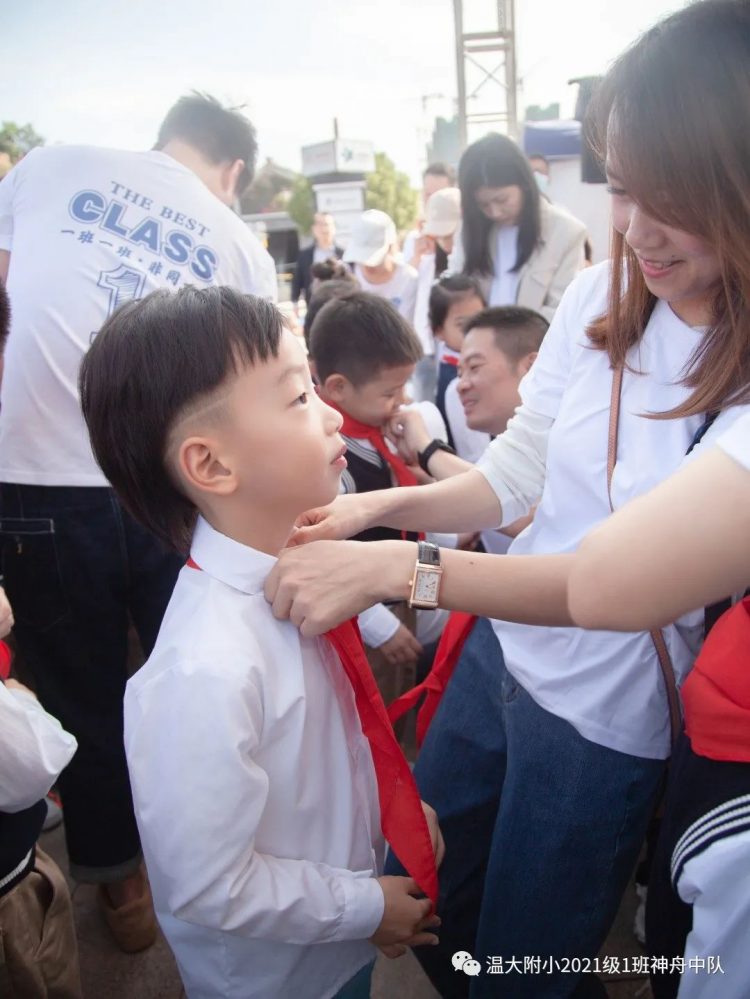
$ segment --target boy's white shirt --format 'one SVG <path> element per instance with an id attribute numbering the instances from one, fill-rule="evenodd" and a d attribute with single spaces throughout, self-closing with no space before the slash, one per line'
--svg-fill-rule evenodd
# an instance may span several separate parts
<path id="1" fill-rule="evenodd" d="M 128 683 L 125 700 L 125 741 L 136 812 L 158 918 L 177 959 L 188 995 L 250 999 L 277 995 L 330 997 L 376 954 L 368 940 L 382 920 L 384 901 L 378 881 L 384 857 L 376 779 L 369 745 L 362 732 L 350 682 L 326 639 L 303 639 L 292 623 L 275 620 L 263 594 L 263 583 L 275 559 L 221 535 L 199 517 L 191 555 L 202 571 L 182 569 L 151 658 Z"/>

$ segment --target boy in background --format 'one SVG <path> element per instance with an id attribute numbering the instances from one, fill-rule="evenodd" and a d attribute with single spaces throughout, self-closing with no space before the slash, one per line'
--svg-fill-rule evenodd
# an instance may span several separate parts
<path id="1" fill-rule="evenodd" d="M 342 474 L 341 491 L 346 493 L 372 491 L 400 485 L 418 485 L 418 480 L 384 436 L 385 429 L 407 401 L 405 389 L 422 354 L 420 343 L 412 329 L 389 303 L 366 292 L 357 292 L 329 302 L 317 314 L 310 333 L 310 355 L 323 399 L 343 415 L 342 435 L 346 444 L 347 470 Z M 385 663 L 371 657 L 374 672 L 387 700 L 398 693 L 398 681 L 389 667 L 415 663 L 424 649 L 415 635 L 415 617 L 402 603 L 389 607 L 378 603 L 359 617 L 365 644 L 381 653 Z M 354 540 L 364 541 L 403 538 L 402 532 L 380 527 L 360 533 Z M 406 534 L 407 539 L 416 540 L 416 534 Z M 451 536 L 450 546 L 456 546 L 455 536 Z"/>
<path id="2" fill-rule="evenodd" d="M 227 288 L 183 289 L 175 296 L 160 291 L 123 308 L 106 323 L 81 366 L 81 399 L 94 451 L 108 479 L 135 518 L 170 547 L 192 556 L 182 569 L 151 657 L 126 686 L 125 741 L 135 806 L 158 919 L 176 957 L 187 994 L 205 999 L 263 999 L 271 995 L 318 999 L 367 996 L 375 945 L 394 957 L 407 945 L 434 941 L 430 900 L 415 898 L 417 883 L 410 878 L 382 879 L 383 830 L 393 847 L 411 852 L 420 886 L 431 896 L 436 886 L 433 850 L 439 849 L 439 833 L 429 831 L 410 773 L 388 726 L 351 623 L 321 639 L 303 639 L 294 624 L 275 620 L 262 586 L 299 513 L 335 496 L 345 464 L 339 417 L 314 392 L 304 352 L 272 304 Z M 381 749 L 371 753 L 373 725 Z"/>

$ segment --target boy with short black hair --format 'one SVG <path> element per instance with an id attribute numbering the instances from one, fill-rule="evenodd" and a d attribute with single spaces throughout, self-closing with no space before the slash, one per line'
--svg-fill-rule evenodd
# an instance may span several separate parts
<path id="1" fill-rule="evenodd" d="M 126 687 L 125 741 L 136 812 L 159 922 L 176 956 L 187 994 L 213 999 L 265 999 L 269 996 L 329 997 L 366 995 L 375 943 L 393 957 L 407 945 L 433 941 L 431 902 L 414 898 L 416 881 L 379 878 L 384 850 L 379 823 L 394 849 L 412 854 L 411 871 L 431 898 L 435 891 L 433 839 L 406 763 L 397 747 L 351 622 L 320 639 L 304 639 L 292 624 L 276 620 L 262 592 L 265 579 L 300 513 L 335 496 L 344 462 L 338 415 L 316 396 L 302 348 L 272 303 L 225 288 L 184 288 L 176 296 L 162 291 L 125 306 L 104 325 L 81 369 L 81 399 L 94 451 L 110 482 L 133 515 L 166 543 L 191 557 L 180 574 L 152 655 Z"/>
<path id="2" fill-rule="evenodd" d="M 347 470 L 342 474 L 341 491 L 346 493 L 371 491 L 399 485 L 417 485 L 417 479 L 385 438 L 384 430 L 406 401 L 405 389 L 423 352 L 415 332 L 390 303 L 367 292 L 356 292 L 327 303 L 316 316 L 310 335 L 310 354 L 323 398 L 343 414 L 342 435 L 347 447 Z M 413 633 L 413 620 L 409 619 L 410 627 L 383 604 L 377 604 L 360 615 L 359 622 L 366 645 L 381 652 L 389 666 L 415 662 L 423 650 Z M 371 659 L 381 690 L 395 697 L 392 672 L 375 659 Z M 354 540 L 402 539 L 402 532 L 376 527 L 358 534 Z M 407 617 L 400 606 L 395 608 L 401 617 Z M 408 534 L 408 538 L 416 541 L 416 534 Z"/>

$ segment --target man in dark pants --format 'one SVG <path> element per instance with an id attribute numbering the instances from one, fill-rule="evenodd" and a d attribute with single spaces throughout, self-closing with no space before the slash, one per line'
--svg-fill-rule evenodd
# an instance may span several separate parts
<path id="1" fill-rule="evenodd" d="M 97 883 L 103 913 L 122 950 L 140 950 L 154 941 L 156 929 L 133 811 L 122 736 L 122 703 L 126 679 L 129 622 L 133 622 L 145 654 L 150 652 L 181 564 L 121 508 L 93 458 L 80 410 L 77 381 L 81 359 L 106 317 L 123 303 L 155 290 L 194 285 L 226 284 L 272 298 L 276 293 L 274 263 L 230 206 L 252 178 L 257 150 L 254 128 L 243 116 L 197 94 L 180 99 L 164 119 L 154 151 L 138 152 L 63 146 L 33 150 L 0 182 L 0 279 L 7 284 L 13 321 L 5 352 L 0 429 L 0 552 L 5 583 L 16 617 L 15 636 L 43 704 L 78 739 L 79 751 L 60 779 L 71 873 L 78 880 Z"/>
<path id="2" fill-rule="evenodd" d="M 314 264 L 331 258 L 340 259 L 343 254 L 343 249 L 335 244 L 335 224 L 331 215 L 324 213 L 317 213 L 314 217 L 314 222 L 312 227 L 313 243 L 299 252 L 292 283 L 291 299 L 296 309 L 299 298 L 303 297 L 306 303 L 309 302 L 312 279 L 312 268 Z"/>

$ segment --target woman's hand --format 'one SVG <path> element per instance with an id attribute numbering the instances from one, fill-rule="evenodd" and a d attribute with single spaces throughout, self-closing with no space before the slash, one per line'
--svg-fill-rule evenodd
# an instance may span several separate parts
<path id="1" fill-rule="evenodd" d="M 409 583 L 416 558 L 416 545 L 408 542 L 388 541 L 363 543 L 350 541 L 323 541 L 299 547 L 285 549 L 265 582 L 265 594 L 277 619 L 289 619 L 305 637 L 319 635 L 384 599 L 405 599 L 409 592 Z"/>
<path id="2" fill-rule="evenodd" d="M 297 520 L 294 531 L 287 543 L 287 547 L 295 547 L 319 540 L 344 540 L 354 536 L 371 526 L 368 516 L 367 494 L 345 494 L 337 497 L 330 505 L 313 509 L 302 514 Z"/>

